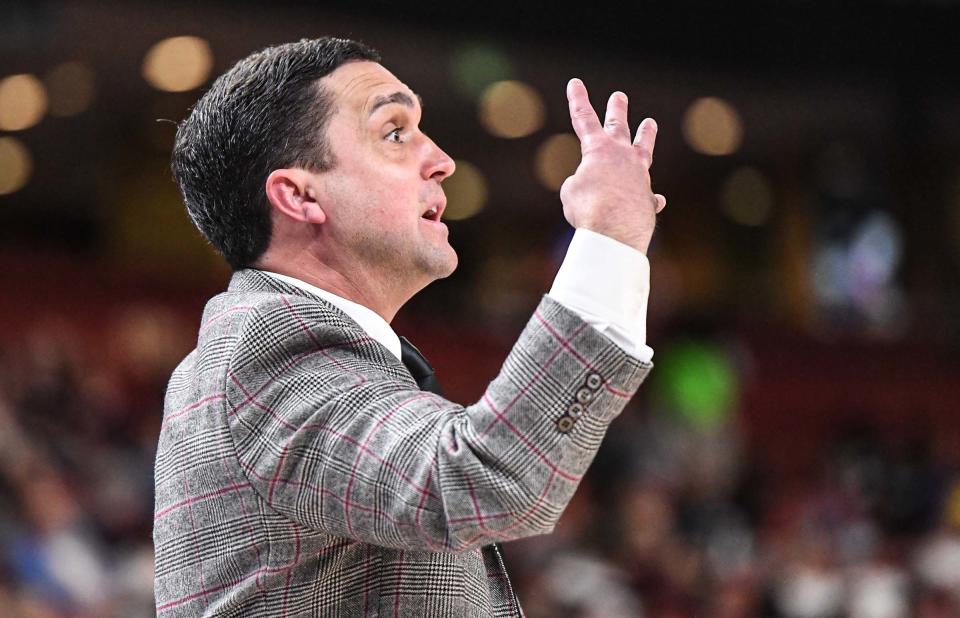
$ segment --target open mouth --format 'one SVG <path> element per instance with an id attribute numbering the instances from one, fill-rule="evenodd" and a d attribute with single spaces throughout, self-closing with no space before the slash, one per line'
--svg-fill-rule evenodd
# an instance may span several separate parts
<path id="1" fill-rule="evenodd" d="M 433 206 L 423 213 L 421 217 L 430 221 L 436 222 L 440 222 L 443 210 L 445 209 L 445 206 L 442 202 Z"/>

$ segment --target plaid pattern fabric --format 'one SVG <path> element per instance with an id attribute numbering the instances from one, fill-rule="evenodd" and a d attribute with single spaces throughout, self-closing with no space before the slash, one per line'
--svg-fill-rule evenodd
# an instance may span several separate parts
<path id="1" fill-rule="evenodd" d="M 169 383 L 155 469 L 155 590 L 158 616 L 509 616 L 517 614 L 500 564 L 483 546 L 551 531 L 593 457 L 608 426 L 642 382 L 650 367 L 632 358 L 557 302 L 545 297 L 480 402 L 464 407 L 419 389 L 405 367 L 345 314 L 321 299 L 252 269 L 236 272 L 227 291 L 208 301 L 195 349 L 179 364 Z"/>

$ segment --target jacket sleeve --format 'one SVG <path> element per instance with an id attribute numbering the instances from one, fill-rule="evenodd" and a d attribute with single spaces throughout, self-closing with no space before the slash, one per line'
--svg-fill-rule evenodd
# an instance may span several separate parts
<path id="1" fill-rule="evenodd" d="M 286 296 L 281 302 L 258 306 L 247 315 L 227 373 L 225 411 L 239 461 L 253 487 L 269 506 L 302 526 L 370 543 L 397 548 L 457 551 L 551 531 L 593 458 L 607 427 L 640 385 L 652 365 L 637 361 L 556 301 L 544 297 L 501 369 L 478 403 L 465 407 L 418 389 L 413 381 L 393 376 L 370 356 L 371 343 L 361 331 L 345 331 L 310 319 L 306 305 Z"/>

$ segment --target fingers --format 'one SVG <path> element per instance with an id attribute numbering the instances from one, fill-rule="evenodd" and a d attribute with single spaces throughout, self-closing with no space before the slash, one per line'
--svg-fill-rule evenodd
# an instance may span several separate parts
<path id="1" fill-rule="evenodd" d="M 658 128 L 655 120 L 651 118 L 647 118 L 643 120 L 638 128 L 636 136 L 633 143 L 635 149 L 637 150 L 647 167 L 651 167 L 653 160 L 653 154 L 656 138 Z"/>
<path id="2" fill-rule="evenodd" d="M 626 95 L 622 92 L 617 91 L 612 94 L 608 101 L 604 125 L 604 131 L 612 137 L 630 140 L 630 135 L 627 116 L 628 110 L 628 100 Z"/>
<path id="3" fill-rule="evenodd" d="M 567 95 L 572 126 L 580 141 L 582 152 L 586 152 L 587 145 L 599 135 L 601 130 L 613 138 L 629 137 L 629 128 L 627 116 L 628 108 L 628 100 L 626 95 L 619 91 L 613 93 L 608 101 L 604 123 L 601 128 L 598 116 L 590 103 L 586 87 L 580 79 L 574 78 L 567 83 Z M 653 162 L 653 155 L 658 127 L 655 119 L 647 118 L 639 125 L 633 144 L 645 166 L 649 168 Z"/>
<path id="4" fill-rule="evenodd" d="M 602 129 L 597 114 L 590 103 L 586 87 L 581 80 L 574 78 L 569 81 L 566 89 L 572 126 L 580 141 L 582 149 L 586 142 L 600 133 Z"/>
<path id="5" fill-rule="evenodd" d="M 655 212 L 659 213 L 665 208 L 666 204 L 666 198 L 661 194 L 655 194 L 654 197 L 656 203 L 655 206 Z"/>

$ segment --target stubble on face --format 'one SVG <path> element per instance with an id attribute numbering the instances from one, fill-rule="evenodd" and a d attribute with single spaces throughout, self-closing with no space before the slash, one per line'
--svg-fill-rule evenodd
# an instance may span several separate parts
<path id="1" fill-rule="evenodd" d="M 342 226 L 340 230 L 342 234 L 339 245 L 353 248 L 353 259 L 363 266 L 363 272 L 376 273 L 386 281 L 398 283 L 407 282 L 423 287 L 435 280 L 445 278 L 452 274 L 458 265 L 458 256 L 444 234 L 441 240 L 439 230 L 417 228 L 410 230 L 401 225 L 382 226 L 370 225 L 374 221 L 383 221 L 390 217 L 397 217 L 396 211 L 388 212 L 377 202 L 359 203 L 344 202 L 353 212 L 357 225 Z M 418 226 L 431 225 L 418 222 Z M 342 215 L 349 217 L 351 212 Z"/>

